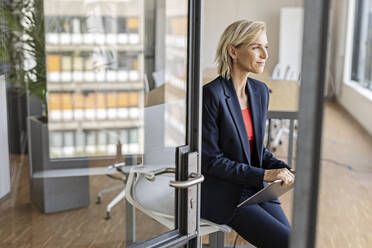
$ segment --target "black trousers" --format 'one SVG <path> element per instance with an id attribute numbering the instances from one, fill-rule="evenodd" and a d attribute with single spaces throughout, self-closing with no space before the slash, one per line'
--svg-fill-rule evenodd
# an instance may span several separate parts
<path id="1" fill-rule="evenodd" d="M 250 243 L 258 248 L 287 248 L 289 245 L 290 225 L 286 216 L 279 203 L 265 202 L 260 204 L 246 205 L 236 209 L 232 218 L 228 225 L 234 229 L 239 235 Z"/>

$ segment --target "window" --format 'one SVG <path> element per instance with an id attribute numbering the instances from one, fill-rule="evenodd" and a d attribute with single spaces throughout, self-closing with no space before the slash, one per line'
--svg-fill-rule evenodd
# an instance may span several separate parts
<path id="1" fill-rule="evenodd" d="M 352 72 L 351 79 L 357 82 L 362 86 L 372 91 L 372 0 L 356 0 L 354 25 L 353 45 L 352 64 Z"/>
<path id="2" fill-rule="evenodd" d="M 121 140 L 123 154 L 142 152 L 143 145 L 136 135 L 142 124 L 140 110 L 143 106 L 143 57 L 144 45 L 142 36 L 144 19 L 141 1 L 136 0 L 102 1 L 67 0 L 63 1 L 49 0 L 44 2 L 45 12 L 47 70 L 49 129 L 53 138 L 53 147 L 52 158 L 73 157 L 86 157 L 115 155 L 117 151 L 117 142 Z M 128 148 L 128 139 L 134 148 Z M 138 131 L 127 133 L 128 128 Z"/>

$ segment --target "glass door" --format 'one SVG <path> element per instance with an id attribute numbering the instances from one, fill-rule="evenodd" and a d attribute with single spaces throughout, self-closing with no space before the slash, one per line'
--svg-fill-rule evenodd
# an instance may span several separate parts
<path id="1" fill-rule="evenodd" d="M 104 0 L 96 1 L 74 0 L 44 0 L 48 100 L 48 124 L 49 158 L 52 162 L 47 170 L 55 170 L 61 175 L 66 169 L 83 171 L 83 177 L 76 177 L 75 183 L 69 180 L 69 189 L 97 198 L 95 207 L 105 203 L 106 192 L 116 192 L 114 200 L 107 205 L 104 229 L 109 230 L 115 227 L 108 224 L 119 217 L 125 232 L 125 247 L 177 247 L 189 244 L 195 248 L 198 242 L 197 231 L 199 206 L 198 199 L 199 184 L 203 179 L 200 173 L 198 154 L 200 141 L 199 95 L 200 91 L 199 64 L 200 2 L 191 0 Z M 70 202 L 74 207 L 94 207 L 87 196 L 82 206 L 73 198 Z M 111 211 L 116 204 L 126 205 L 120 213 Z M 124 185 L 118 185 L 109 179 L 119 179 Z M 49 176 L 42 172 L 42 177 Z"/>
<path id="2" fill-rule="evenodd" d="M 144 7 L 145 15 L 144 34 L 145 32 L 144 51 L 145 91 L 146 96 L 144 111 L 144 144 L 143 165 L 146 171 L 142 176 L 139 170 L 135 184 L 131 183 L 133 172 L 129 177 L 128 184 L 138 188 L 129 193 L 138 194 L 137 201 L 128 197 L 128 202 L 167 227 L 167 231 L 159 232 L 156 236 L 149 234 L 143 238 L 145 241 L 132 243 L 129 247 L 198 247 L 200 239 L 197 235 L 199 220 L 199 186 L 203 179 L 200 173 L 200 161 L 198 157 L 199 146 L 201 138 L 200 99 L 199 67 L 200 63 L 199 49 L 200 35 L 200 2 L 183 0 L 162 0 L 153 2 L 145 1 Z M 128 240 L 135 239 L 134 234 L 143 235 L 141 227 L 137 224 L 137 229 Z M 128 210 L 127 215 L 132 216 Z"/>

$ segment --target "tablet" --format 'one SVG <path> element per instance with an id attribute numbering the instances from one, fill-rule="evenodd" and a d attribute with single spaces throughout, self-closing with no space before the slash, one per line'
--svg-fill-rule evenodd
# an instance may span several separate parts
<path id="1" fill-rule="evenodd" d="M 249 205 L 254 204 L 256 204 L 272 200 L 278 197 L 292 189 L 294 186 L 294 184 L 287 186 L 282 185 L 282 180 L 276 180 L 253 195 L 238 205 L 237 207 L 240 207 L 247 204 Z"/>

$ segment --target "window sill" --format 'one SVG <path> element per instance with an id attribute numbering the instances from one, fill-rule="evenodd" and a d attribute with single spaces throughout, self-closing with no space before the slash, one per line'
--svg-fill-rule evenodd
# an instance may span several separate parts
<path id="1" fill-rule="evenodd" d="M 361 86 L 360 86 L 358 82 L 351 80 L 350 81 L 346 81 L 345 84 L 357 91 L 360 94 L 365 97 L 370 101 L 372 102 L 372 91 Z"/>

